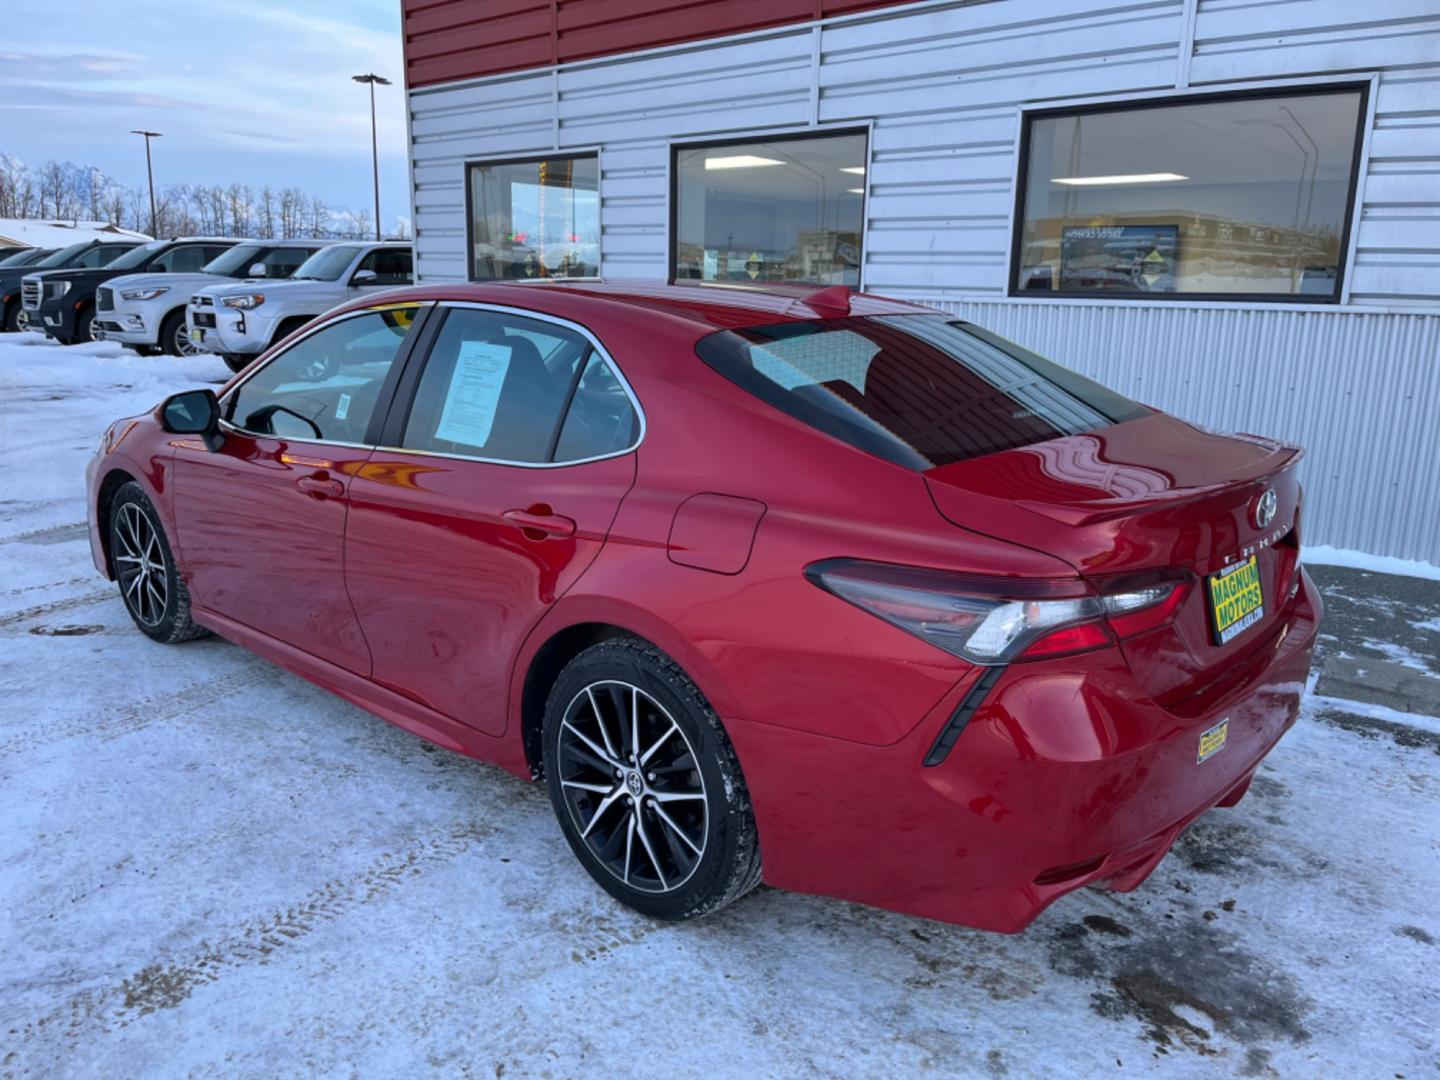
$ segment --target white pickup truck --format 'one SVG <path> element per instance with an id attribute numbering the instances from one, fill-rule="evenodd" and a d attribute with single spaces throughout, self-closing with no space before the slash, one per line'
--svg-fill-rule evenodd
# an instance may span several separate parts
<path id="1" fill-rule="evenodd" d="M 220 354 L 232 371 L 239 371 L 264 350 L 327 310 L 357 297 L 413 283 L 412 250 L 408 242 L 337 243 L 314 253 L 288 280 L 272 283 L 249 283 L 212 286 L 195 292 L 186 311 L 190 339 L 199 350 Z"/>
<path id="2" fill-rule="evenodd" d="M 137 274 L 114 278 L 98 289 L 97 315 L 94 323 L 96 339 L 113 340 L 143 354 L 162 352 L 171 355 L 189 355 L 197 351 L 188 335 L 187 306 L 196 289 L 233 283 L 254 284 L 257 278 L 270 282 L 287 279 L 312 255 L 333 242 L 321 240 L 243 241 L 191 272 L 171 272 L 160 279 L 151 274 Z"/>

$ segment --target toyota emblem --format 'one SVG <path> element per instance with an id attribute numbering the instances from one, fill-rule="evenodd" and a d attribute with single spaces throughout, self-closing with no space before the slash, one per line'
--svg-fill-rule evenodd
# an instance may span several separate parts
<path id="1" fill-rule="evenodd" d="M 1252 510 L 1253 523 L 1257 528 L 1264 529 L 1272 522 L 1276 514 L 1278 499 L 1274 488 L 1269 488 L 1255 500 Z"/>

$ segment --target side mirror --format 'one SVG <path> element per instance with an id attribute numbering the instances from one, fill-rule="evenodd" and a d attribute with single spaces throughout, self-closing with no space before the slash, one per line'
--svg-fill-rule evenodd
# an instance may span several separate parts
<path id="1" fill-rule="evenodd" d="M 267 266 L 262 262 L 256 262 L 251 264 L 247 271 L 247 276 L 253 278 L 263 278 L 267 276 Z"/>
<path id="2" fill-rule="evenodd" d="M 178 393 L 166 399 L 161 406 L 160 417 L 162 427 L 169 433 L 201 436 L 210 451 L 218 450 L 223 444 L 223 437 L 219 431 L 220 407 L 214 391 L 209 388 Z"/>
<path id="3" fill-rule="evenodd" d="M 373 284 L 378 280 L 378 276 L 374 270 L 358 270 L 352 277 L 351 282 L 352 286 L 357 286 Z"/>

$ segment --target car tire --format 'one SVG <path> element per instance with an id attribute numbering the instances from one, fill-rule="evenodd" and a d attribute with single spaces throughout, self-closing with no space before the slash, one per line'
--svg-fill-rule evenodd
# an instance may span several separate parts
<path id="1" fill-rule="evenodd" d="M 159 351 L 167 355 L 177 357 L 186 357 L 195 355 L 200 350 L 190 341 L 184 309 L 170 313 L 162 323 L 158 340 Z"/>
<path id="2" fill-rule="evenodd" d="M 95 342 L 94 330 L 95 312 L 94 307 L 87 307 L 77 315 L 76 324 L 75 336 L 63 344 L 86 344 Z"/>
<path id="3" fill-rule="evenodd" d="M 19 332 L 21 328 L 21 319 L 22 311 L 21 304 L 17 301 L 10 304 L 6 307 L 0 320 L 0 332 L 11 333 Z"/>
<path id="4" fill-rule="evenodd" d="M 244 370 L 255 357 L 252 356 L 233 354 L 222 354 L 222 358 L 227 367 L 234 373 L 238 373 Z"/>
<path id="5" fill-rule="evenodd" d="M 111 501 L 108 525 L 109 549 L 112 569 L 127 610 L 138 628 L 155 641 L 170 644 L 205 636 L 209 632 L 191 621 L 189 593 L 178 572 L 171 548 L 154 506 L 140 485 L 132 480 L 119 488 Z"/>
<path id="6" fill-rule="evenodd" d="M 620 902 L 651 918 L 677 922 L 709 914 L 740 898 L 761 881 L 761 858 L 755 819 L 738 759 L 720 720 L 694 683 L 671 658 L 649 643 L 627 637 L 608 640 L 584 650 L 563 669 L 549 693 L 543 731 L 545 780 L 554 812 L 574 854 L 598 884 Z"/>

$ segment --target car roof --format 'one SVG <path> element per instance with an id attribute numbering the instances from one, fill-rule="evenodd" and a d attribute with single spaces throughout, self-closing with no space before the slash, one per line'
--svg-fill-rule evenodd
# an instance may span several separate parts
<path id="1" fill-rule="evenodd" d="M 558 315 L 570 314 L 576 299 L 620 311 L 624 308 L 649 310 L 717 330 L 770 323 L 861 315 L 936 313 L 936 309 L 856 292 L 842 286 L 823 287 L 800 285 L 680 285 L 659 281 L 608 281 L 572 279 L 563 281 L 474 283 L 401 288 L 384 293 L 387 304 L 412 300 L 448 300 L 510 305 Z"/>

